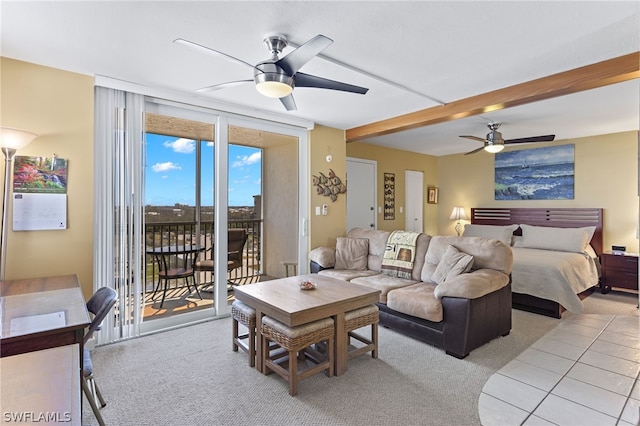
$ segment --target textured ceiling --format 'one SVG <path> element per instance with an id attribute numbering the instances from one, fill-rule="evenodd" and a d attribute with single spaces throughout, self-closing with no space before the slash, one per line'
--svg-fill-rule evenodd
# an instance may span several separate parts
<path id="1" fill-rule="evenodd" d="M 15 2 L 1 1 L 1 51 L 3 56 L 89 75 L 99 75 L 193 95 L 195 89 L 217 83 L 252 78 L 251 68 L 173 44 L 175 38 L 184 38 L 230 54 L 252 64 L 270 57 L 262 41 L 266 33 L 282 33 L 296 46 L 321 33 L 335 40 L 322 55 L 371 74 L 366 75 L 319 57 L 309 62 L 300 71 L 371 88 L 365 96 L 319 89 L 299 88 L 294 91 L 298 111 L 286 112 L 279 101 L 259 96 L 252 83 L 198 95 L 222 102 L 308 120 L 343 130 L 438 105 L 433 99 L 446 103 L 623 55 L 640 50 L 640 3 L 636 1 L 576 2 L 485 2 L 432 1 L 410 2 L 147 2 Z M 640 84 L 638 79 L 563 97 L 371 139 L 370 142 L 433 155 L 444 155 L 477 149 L 478 142 L 457 138 L 463 134 L 485 136 L 488 121 L 502 121 L 502 134 L 508 139 L 554 133 L 556 140 L 639 129 Z"/>

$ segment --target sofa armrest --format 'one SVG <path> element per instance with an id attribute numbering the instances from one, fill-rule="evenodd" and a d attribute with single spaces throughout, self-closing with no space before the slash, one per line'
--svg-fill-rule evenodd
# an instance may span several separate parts
<path id="1" fill-rule="evenodd" d="M 310 261 L 319 265 L 323 269 L 327 269 L 335 267 L 335 255 L 336 249 L 328 247 L 318 247 L 310 251 L 309 257 Z"/>
<path id="2" fill-rule="evenodd" d="M 499 271 L 491 269 L 479 269 L 472 272 L 461 274 L 436 286 L 434 294 L 437 299 L 441 299 L 444 297 L 452 297 L 472 299 L 476 299 L 500 289 L 509 284 L 510 280 L 510 276 Z"/>

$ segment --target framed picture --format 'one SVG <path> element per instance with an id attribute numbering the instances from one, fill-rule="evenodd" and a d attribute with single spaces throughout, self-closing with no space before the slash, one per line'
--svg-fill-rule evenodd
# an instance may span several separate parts
<path id="1" fill-rule="evenodd" d="M 495 200 L 569 200 L 574 199 L 574 176 L 575 172 L 574 145 L 570 144 L 539 148 L 525 149 L 514 151 L 502 152 L 495 154 Z"/>
<path id="2" fill-rule="evenodd" d="M 395 173 L 384 173 L 384 220 L 395 220 Z"/>
<path id="3" fill-rule="evenodd" d="M 427 192 L 427 203 L 432 204 L 437 204 L 438 202 L 438 188 L 436 187 L 428 187 Z"/>

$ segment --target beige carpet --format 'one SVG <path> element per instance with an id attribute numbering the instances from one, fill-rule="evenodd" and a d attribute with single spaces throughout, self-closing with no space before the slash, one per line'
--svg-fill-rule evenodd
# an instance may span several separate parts
<path id="1" fill-rule="evenodd" d="M 377 360 L 364 356 L 351 360 L 346 374 L 328 379 L 323 373 L 300 382 L 297 397 L 289 397 L 287 384 L 275 374 L 264 376 L 248 366 L 245 353 L 231 351 L 231 320 L 226 318 L 97 348 L 92 355 L 96 377 L 108 404 L 101 412 L 107 425 L 295 425 L 480 425 L 477 404 L 483 385 L 493 373 L 562 321 L 525 312 L 514 310 L 512 333 L 475 350 L 463 361 L 444 354 L 442 350 L 380 327 L 380 356 Z M 596 293 L 584 300 L 585 313 L 615 313 L 619 315 L 637 315 L 637 295 L 612 292 L 606 295 Z M 89 406 L 85 401 L 82 424 L 97 424 Z"/>

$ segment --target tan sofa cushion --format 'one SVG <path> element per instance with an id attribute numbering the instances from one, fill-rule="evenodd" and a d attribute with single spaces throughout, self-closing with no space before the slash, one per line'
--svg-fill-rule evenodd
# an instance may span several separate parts
<path id="1" fill-rule="evenodd" d="M 336 247 L 336 256 L 335 269 L 362 270 L 366 270 L 367 268 L 369 245 L 369 240 L 362 238 L 354 238 L 338 237 Z"/>
<path id="2" fill-rule="evenodd" d="M 356 278 L 361 277 L 366 277 L 376 275 L 380 273 L 376 271 L 366 270 L 363 271 L 359 270 L 347 270 L 329 269 L 318 271 L 319 275 L 327 276 L 332 278 L 339 279 L 345 281 L 350 281 Z"/>
<path id="3" fill-rule="evenodd" d="M 371 276 L 354 278 L 349 282 L 356 284 L 362 285 L 373 289 L 380 290 L 380 303 L 387 303 L 387 294 L 392 290 L 412 285 L 419 281 L 387 276 L 387 275 L 381 273 L 377 273 Z"/>
<path id="4" fill-rule="evenodd" d="M 335 248 L 325 247 L 319 247 L 312 249 L 309 255 L 310 260 L 316 263 L 324 268 L 331 268 L 335 266 L 336 258 L 335 256 L 336 252 Z"/>
<path id="5" fill-rule="evenodd" d="M 473 256 L 464 253 L 460 251 L 453 246 L 449 245 L 431 277 L 431 280 L 437 284 L 440 284 L 456 276 L 470 271 L 473 265 Z"/>
<path id="6" fill-rule="evenodd" d="M 394 290 L 387 295 L 387 307 L 406 314 L 434 322 L 441 322 L 443 319 L 443 310 L 441 301 L 435 296 L 434 291 L 438 286 L 431 283 L 418 283 L 413 285 Z"/>
<path id="7" fill-rule="evenodd" d="M 369 250 L 367 266 L 368 269 L 380 272 L 381 270 L 382 259 L 390 232 L 363 228 L 354 228 L 348 232 L 347 237 L 352 238 L 365 238 L 369 240 Z"/>
<path id="8" fill-rule="evenodd" d="M 513 255 L 511 248 L 498 240 L 479 237 L 435 236 L 430 241 L 421 275 L 421 281 L 430 282 L 432 275 L 443 256 L 448 246 L 451 245 L 460 251 L 473 256 L 474 260 L 472 271 L 479 269 L 493 269 L 508 275 L 511 273 L 513 262 Z"/>
<path id="9" fill-rule="evenodd" d="M 347 237 L 354 238 L 365 238 L 369 239 L 369 246 L 368 269 L 381 272 L 382 260 L 390 232 L 378 230 L 359 228 L 354 228 L 348 232 Z M 421 233 L 418 238 L 416 244 L 416 251 L 412 276 L 412 280 L 420 281 L 421 272 L 424 264 L 424 260 L 431 238 L 428 234 Z"/>
<path id="10" fill-rule="evenodd" d="M 490 269 L 481 269 L 468 273 L 459 275 L 436 286 L 434 295 L 439 299 L 443 297 L 456 297 L 472 299 L 478 298 L 497 290 L 509 284 L 509 276 L 501 272 Z"/>

